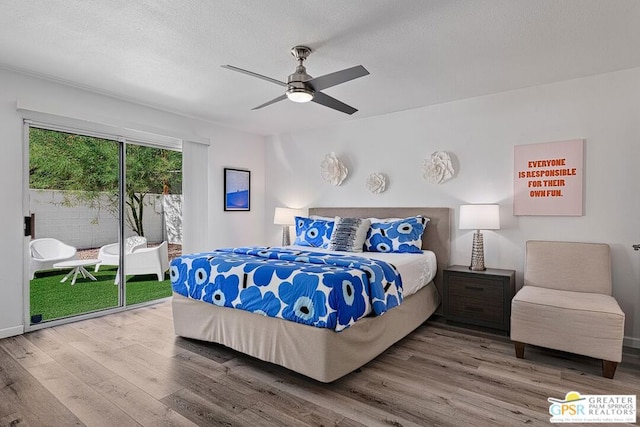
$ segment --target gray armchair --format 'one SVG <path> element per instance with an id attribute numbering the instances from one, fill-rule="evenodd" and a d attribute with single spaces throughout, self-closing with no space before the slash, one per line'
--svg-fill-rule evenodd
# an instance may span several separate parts
<path id="1" fill-rule="evenodd" d="M 612 285 L 611 278 L 610 247 L 606 244 L 541 241 L 527 241 L 526 246 L 526 261 L 524 275 L 524 285 L 512 299 L 511 322 L 511 337 L 518 358 L 524 358 L 525 343 L 602 359 L 602 375 L 613 379 L 617 365 L 621 360 L 625 315 L 611 294 Z"/>

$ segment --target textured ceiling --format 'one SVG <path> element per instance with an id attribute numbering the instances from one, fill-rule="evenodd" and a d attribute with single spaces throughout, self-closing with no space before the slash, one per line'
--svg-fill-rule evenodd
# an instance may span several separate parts
<path id="1" fill-rule="evenodd" d="M 0 0 L 0 67 L 27 72 L 151 106 L 261 134 L 289 132 L 492 93 L 640 66 L 640 0 L 304 0 L 190 0 L 186 1 L 152 0 Z M 293 45 L 304 44 L 315 50 L 305 64 L 313 77 L 361 64 L 372 74 L 325 90 L 327 94 L 359 109 L 352 117 L 314 103 L 300 104 L 283 101 L 253 112 L 254 107 L 282 94 L 282 87 L 219 67 L 227 63 L 281 80 L 294 71 L 295 61 L 289 52 Z"/>

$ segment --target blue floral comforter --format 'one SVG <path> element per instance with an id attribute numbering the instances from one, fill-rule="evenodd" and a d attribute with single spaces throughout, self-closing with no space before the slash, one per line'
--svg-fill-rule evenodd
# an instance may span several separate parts
<path id="1" fill-rule="evenodd" d="M 371 312 L 380 315 L 402 302 L 402 285 L 401 278 L 394 266 L 386 262 L 348 255 L 263 247 L 243 247 L 182 256 L 173 260 L 170 269 L 172 287 L 175 292 L 187 297 L 221 306 L 237 308 L 268 316 L 281 318 L 309 325 L 341 331 Z"/>

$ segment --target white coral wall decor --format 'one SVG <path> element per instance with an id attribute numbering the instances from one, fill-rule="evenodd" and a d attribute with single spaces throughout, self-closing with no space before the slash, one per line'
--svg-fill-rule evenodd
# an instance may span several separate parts
<path id="1" fill-rule="evenodd" d="M 436 184 L 441 184 L 452 178 L 455 172 L 449 154 L 443 151 L 436 151 L 422 161 L 423 178 L 429 182 Z"/>
<path id="2" fill-rule="evenodd" d="M 366 180 L 366 188 L 374 194 L 378 194 L 384 192 L 386 188 L 386 178 L 384 174 L 378 173 L 371 173 Z"/>
<path id="3" fill-rule="evenodd" d="M 348 170 L 340 160 L 336 156 L 333 151 L 325 156 L 324 160 L 320 164 L 321 171 L 321 175 L 322 179 L 326 181 L 335 186 L 339 186 L 344 180 L 348 174 Z"/>

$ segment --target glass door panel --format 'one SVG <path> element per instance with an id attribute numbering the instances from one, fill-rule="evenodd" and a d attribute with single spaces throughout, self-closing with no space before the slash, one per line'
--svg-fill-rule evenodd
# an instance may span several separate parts
<path id="1" fill-rule="evenodd" d="M 125 298 L 125 305 L 133 305 L 171 296 L 171 285 L 168 276 L 168 265 L 170 260 L 181 253 L 182 221 L 181 209 L 182 187 L 182 152 L 141 145 L 126 143 L 125 217 L 125 271 L 126 275 Z"/>
<path id="2" fill-rule="evenodd" d="M 119 286 L 114 285 L 119 259 L 118 247 L 119 237 L 119 171 L 121 143 L 116 141 L 32 127 L 29 130 L 29 196 L 33 230 L 30 246 L 29 273 L 30 315 L 31 325 L 48 321 L 76 316 L 119 306 Z"/>

